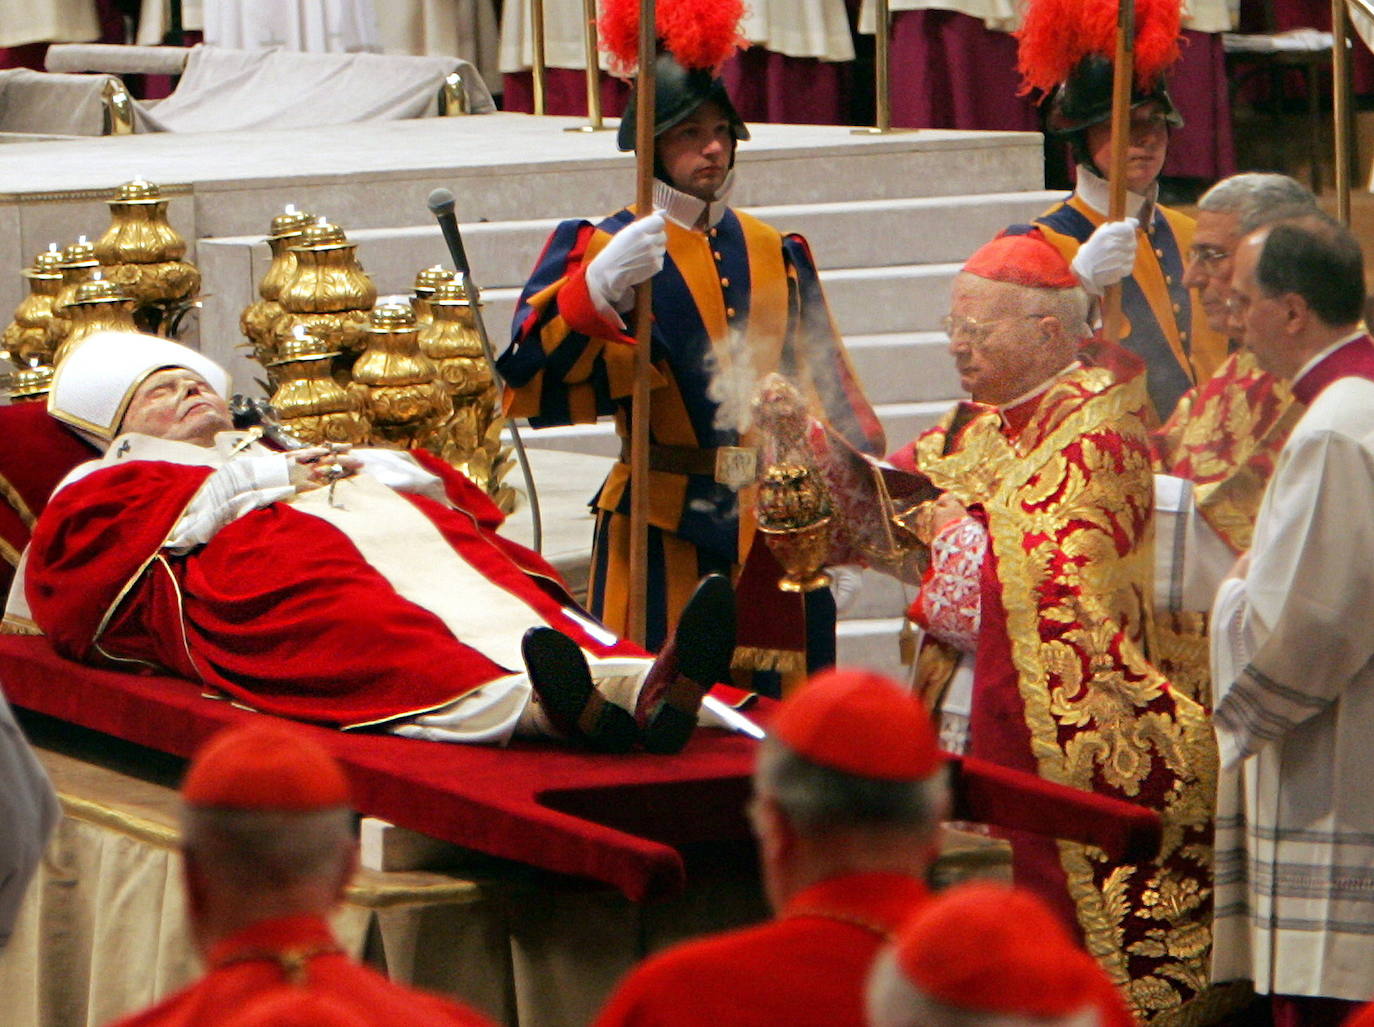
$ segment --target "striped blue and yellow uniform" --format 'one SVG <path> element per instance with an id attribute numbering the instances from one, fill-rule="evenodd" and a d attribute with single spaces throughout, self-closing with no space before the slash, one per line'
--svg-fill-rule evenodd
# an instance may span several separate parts
<path id="1" fill-rule="evenodd" d="M 1227 357 L 1227 339 L 1209 328 L 1201 304 L 1194 304 L 1190 291 L 1183 283 L 1184 270 L 1195 224 L 1191 217 L 1155 204 L 1152 217 L 1137 230 L 1137 255 L 1132 273 L 1122 281 L 1122 334 L 1117 341 L 1143 358 L 1147 368 L 1147 388 L 1160 423 L 1168 420 L 1181 396 L 1194 386 L 1207 381 Z M 1034 220 L 1048 239 L 1069 260 L 1105 219 L 1076 193 Z"/>
<path id="2" fill-rule="evenodd" d="M 780 370 L 812 397 L 815 411 L 863 451 L 881 455 L 885 443 L 876 417 L 860 389 L 826 304 L 809 250 L 801 236 L 785 236 L 752 216 L 728 208 L 717 224 L 702 232 L 668 221 L 665 267 L 654 277 L 650 438 L 656 452 L 670 452 L 675 468 L 651 470 L 647 643 L 656 649 L 667 636 L 702 573 L 737 570 L 752 539 L 751 513 L 733 489 L 716 482 L 709 466 L 715 448 L 749 443 L 721 413 L 719 382 L 751 381 Z M 634 339 L 607 323 L 590 303 L 582 269 L 635 214 L 627 207 L 596 225 L 577 220 L 561 223 L 549 240 L 523 292 L 513 322 L 513 342 L 497 364 L 508 385 L 507 407 L 512 415 L 528 417 L 535 427 L 589 422 L 613 414 L 618 432 L 628 447 L 634 356 Z M 598 515 L 588 604 L 612 630 L 625 631 L 628 599 L 629 466 L 622 458 L 591 502 Z"/>

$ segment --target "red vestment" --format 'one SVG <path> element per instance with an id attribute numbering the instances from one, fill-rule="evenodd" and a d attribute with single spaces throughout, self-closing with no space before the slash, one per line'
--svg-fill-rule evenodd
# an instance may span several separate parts
<path id="1" fill-rule="evenodd" d="M 330 997 L 354 1011 L 367 1023 L 413 1025 L 417 1027 L 478 1027 L 492 1023 L 485 1017 L 443 998 L 396 984 L 374 971 L 354 962 L 340 949 L 327 924 L 316 916 L 300 915 L 259 922 L 217 943 L 207 957 L 207 973 L 197 982 L 148 1009 L 117 1021 L 112 1027 L 212 1027 L 235 1017 L 246 1003 L 264 994 L 290 985 Z"/>
<path id="2" fill-rule="evenodd" d="M 344 727 L 361 726 L 435 709 L 521 667 L 498 664 L 457 637 L 439 617 L 399 594 L 385 575 L 365 559 L 349 537 L 329 523 L 280 501 L 248 513 L 222 527 L 206 544 L 179 556 L 161 548 L 212 468 L 149 460 L 131 460 L 94 471 L 57 492 L 36 527 L 28 555 L 27 592 L 33 617 L 60 653 L 79 661 L 153 664 L 266 712 Z M 440 461 L 418 452 L 417 459 L 443 482 L 452 507 L 425 496 L 399 493 L 417 509 L 462 560 L 595 655 L 643 656 L 643 652 L 625 641 L 607 645 L 566 612 L 576 608 L 554 569 L 536 554 L 495 534 L 504 517 L 480 489 Z"/>
<path id="3" fill-rule="evenodd" d="M 973 675 L 969 754 L 1062 783 L 1151 807 L 1163 816 L 1166 840 L 1158 861 L 1137 866 L 1114 865 L 1097 849 L 1020 834 L 1012 840 L 1017 882 L 1034 890 L 1062 912 L 1139 1014 L 1149 1018 L 1190 1000 L 1207 985 L 1211 903 L 1211 823 L 1216 766 L 1215 742 L 1204 709 L 1173 687 L 1146 659 L 1153 571 L 1151 556 L 1153 494 L 1143 377 L 1120 366 L 1092 366 L 1090 359 L 1120 365 L 1120 349 L 1103 346 L 1056 379 L 1026 416 L 1009 425 L 995 408 L 964 404 L 892 462 L 917 468 L 987 521 L 989 543 L 981 571 L 981 619 Z"/>
<path id="4" fill-rule="evenodd" d="M 833 877 L 804 890 L 789 901 L 774 922 L 681 945 L 647 961 L 626 977 L 598 1018 L 597 1027 L 673 1027 L 740 1027 L 785 1024 L 824 1024 L 828 1027 L 864 1027 L 864 987 L 873 957 L 929 894 L 920 879 L 897 873 L 864 873 Z"/>

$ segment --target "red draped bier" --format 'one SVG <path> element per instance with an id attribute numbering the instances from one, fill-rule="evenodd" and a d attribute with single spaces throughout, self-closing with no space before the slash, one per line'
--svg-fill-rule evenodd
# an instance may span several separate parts
<path id="1" fill-rule="evenodd" d="M 221 529 L 207 544 L 178 557 L 161 548 L 211 469 L 142 459 L 97 470 L 56 493 L 35 530 L 29 556 L 28 595 L 34 618 L 61 654 L 85 662 L 140 663 L 169 670 L 259 710 L 340 727 L 359 726 L 434 709 L 510 672 L 456 637 L 436 615 L 399 595 L 381 571 L 367 562 L 348 537 L 327 522 L 279 502 L 244 515 Z M 480 490 L 443 463 L 418 453 L 426 468 L 443 479 L 454 508 L 421 496 L 404 496 L 434 525 L 455 552 L 495 585 L 518 597 L 594 655 L 643 656 L 643 651 L 623 642 L 607 646 L 582 630 L 561 612 L 574 605 L 552 567 L 535 554 L 494 534 L 503 516 Z"/>

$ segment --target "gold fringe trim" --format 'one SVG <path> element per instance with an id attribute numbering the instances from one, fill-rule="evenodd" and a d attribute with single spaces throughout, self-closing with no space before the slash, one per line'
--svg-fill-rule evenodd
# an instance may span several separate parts
<path id="1" fill-rule="evenodd" d="M 12 616 L 7 616 L 0 623 L 0 634 L 42 636 L 43 632 L 33 622 Z"/>
<path id="2" fill-rule="evenodd" d="M 804 652 L 793 650 L 785 650 L 746 646 L 737 646 L 732 657 L 731 668 L 737 670 L 776 671 L 786 674 L 799 674 L 806 672 L 806 656 Z"/>

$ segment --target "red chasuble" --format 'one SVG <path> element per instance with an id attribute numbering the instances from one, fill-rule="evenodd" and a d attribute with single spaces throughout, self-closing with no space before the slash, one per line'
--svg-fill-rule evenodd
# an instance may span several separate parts
<path id="1" fill-rule="evenodd" d="M 258 710 L 341 727 L 357 727 L 434 709 L 522 667 L 498 664 L 459 638 L 437 615 L 400 595 L 383 569 L 368 562 L 351 539 L 330 523 L 281 501 L 246 514 L 221 529 L 207 544 L 179 557 L 161 548 L 212 468 L 137 459 L 103 468 L 59 490 L 41 517 L 29 551 L 28 598 L 34 618 L 60 653 L 79 661 L 165 668 Z M 435 528 L 460 559 L 595 655 L 642 656 L 643 652 L 625 641 L 606 646 L 565 612 L 576 607 L 553 568 L 537 555 L 495 534 L 504 517 L 480 490 L 443 463 L 421 453 L 416 459 L 443 481 L 452 507 L 422 496 L 399 493 Z"/>

